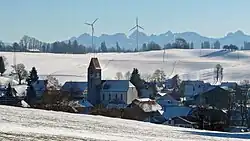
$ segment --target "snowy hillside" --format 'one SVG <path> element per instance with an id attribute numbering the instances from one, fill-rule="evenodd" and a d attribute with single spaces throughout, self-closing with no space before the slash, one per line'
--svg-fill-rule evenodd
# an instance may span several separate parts
<path id="1" fill-rule="evenodd" d="M 81 115 L 58 112 L 47 111 L 31 109 L 19 108 L 14 107 L 0 106 L 0 111 L 1 115 L 0 120 L 0 140 L 21 140 L 26 141 L 30 140 L 34 141 L 39 140 L 68 140 L 72 141 L 81 140 L 108 140 L 131 141 L 148 141 L 161 140 L 182 141 L 186 140 L 199 141 L 207 141 L 211 140 L 216 141 L 235 141 L 246 140 L 250 138 L 250 133 L 234 133 L 234 134 L 218 132 L 206 131 L 167 126 L 168 125 L 158 125 L 147 123 L 127 120 L 110 118 L 106 117 L 85 115 Z"/>
<path id="2" fill-rule="evenodd" d="M 121 72 L 124 74 L 128 71 L 132 72 L 133 68 L 138 68 L 142 76 L 146 74 L 152 74 L 157 69 L 163 69 L 166 73 L 167 77 L 170 77 L 176 74 L 180 74 L 181 79 L 198 79 L 213 82 L 213 69 L 216 64 L 219 63 L 224 67 L 224 81 L 239 81 L 245 79 L 250 79 L 249 63 L 250 51 L 243 51 L 231 52 L 220 50 L 202 50 L 198 49 L 188 50 L 180 50 L 175 49 L 166 51 L 163 62 L 163 51 L 157 51 L 134 53 L 113 53 L 97 54 L 101 64 L 103 71 L 102 75 L 103 79 L 114 79 L 116 72 Z M 33 53 L 16 53 L 17 63 L 24 63 L 27 69 L 30 70 L 34 66 L 36 67 L 41 78 L 50 74 L 57 77 L 62 84 L 65 80 L 86 81 L 86 73 L 90 58 L 94 56 L 93 54 L 84 54 L 80 55 L 66 54 L 55 54 Z M 0 52 L 1 54 L 7 57 L 9 64 L 12 64 L 13 53 Z"/>

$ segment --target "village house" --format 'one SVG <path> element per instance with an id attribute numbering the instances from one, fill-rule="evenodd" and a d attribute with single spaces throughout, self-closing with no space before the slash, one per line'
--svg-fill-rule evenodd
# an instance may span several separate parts
<path id="1" fill-rule="evenodd" d="M 178 83 L 179 79 L 178 75 L 175 75 L 175 76 L 171 78 L 166 80 L 164 83 L 164 89 L 172 89 L 177 88 L 179 84 Z"/>
<path id="2" fill-rule="evenodd" d="M 14 95 L 20 100 L 24 100 L 25 96 L 26 98 L 27 92 L 27 87 L 29 86 L 25 85 L 16 85 L 11 87 L 14 89 L 15 89 L 15 91 Z"/>
<path id="3" fill-rule="evenodd" d="M 122 105 L 126 104 L 127 105 L 131 103 L 134 99 L 138 98 L 138 93 L 134 85 L 129 82 L 129 80 L 102 80 L 101 77 L 101 67 L 97 58 L 91 58 L 91 60 L 88 69 L 88 89 L 87 98 L 90 103 L 94 106 L 102 104 L 106 106 L 110 104 L 114 105 L 114 104 L 118 105 Z"/>
<path id="4" fill-rule="evenodd" d="M 128 119 L 138 120 L 141 121 L 154 123 L 158 123 L 160 124 L 166 121 L 164 117 L 163 117 L 161 112 L 159 111 L 163 108 L 154 100 L 152 100 L 148 98 L 139 98 L 141 99 L 136 99 L 125 109 L 123 114 L 123 118 Z"/>
<path id="5" fill-rule="evenodd" d="M 125 105 L 120 107 L 124 107 L 124 108 L 129 104 L 138 96 L 137 91 L 134 85 L 128 80 L 103 80 L 102 83 L 101 92 L 100 90 L 101 98 L 101 103 L 104 105 L 110 105 L 108 106 L 115 105 Z"/>
<path id="6" fill-rule="evenodd" d="M 153 82 L 145 82 L 144 84 L 144 88 L 140 89 L 140 94 L 139 98 L 151 98 L 155 96 L 156 92 L 156 84 Z"/>
<path id="7" fill-rule="evenodd" d="M 169 94 L 160 92 L 158 92 L 156 96 L 156 99 L 157 103 L 161 105 L 163 109 L 163 111 L 166 107 L 173 106 L 177 106 L 181 104 L 181 103 L 174 98 Z"/>
<path id="8" fill-rule="evenodd" d="M 37 81 L 32 83 L 31 85 L 32 85 L 34 89 L 36 94 L 36 98 L 40 99 L 47 89 L 47 87 L 48 81 L 46 80 L 37 80 Z"/>
<path id="9" fill-rule="evenodd" d="M 8 87 L 4 86 L 1 86 L 0 89 L 0 95 L 1 93 L 0 100 L 0 104 L 3 105 L 8 105 L 17 106 L 20 102 L 20 101 L 16 95 L 16 93 L 17 93 L 15 89 L 10 87 L 10 91 L 9 92 Z"/>
<path id="10" fill-rule="evenodd" d="M 183 87 L 183 92 L 184 96 L 188 102 L 188 100 L 193 100 L 195 96 L 200 94 L 208 90 L 208 89 L 212 89 L 210 88 L 214 86 L 212 86 L 208 83 L 204 83 L 204 81 L 198 81 L 200 80 L 195 81 L 187 80 L 189 81 L 185 81 L 181 82 L 184 84 L 182 84 L 184 88 Z"/>
<path id="11" fill-rule="evenodd" d="M 184 106 L 177 106 L 174 105 L 166 107 L 162 110 L 162 114 L 167 121 L 168 121 L 175 117 L 180 117 L 180 116 L 184 117 L 188 116 L 192 108 Z"/>
<path id="12" fill-rule="evenodd" d="M 219 109 L 228 108 L 229 102 L 229 100 L 230 92 L 218 86 L 216 86 L 216 87 L 206 92 L 196 96 L 194 101 L 196 105 L 211 106 L 219 108 Z"/>
<path id="13" fill-rule="evenodd" d="M 180 116 L 172 118 L 171 119 L 163 123 L 165 125 L 175 126 L 179 127 L 192 128 L 198 128 L 198 123 L 193 121 L 189 121 L 187 117 L 183 116 Z"/>
<path id="14" fill-rule="evenodd" d="M 78 99 L 80 100 L 75 100 L 69 101 L 69 106 L 71 106 L 77 113 L 84 114 L 89 114 L 91 111 L 93 107 L 94 106 L 85 99 Z"/>
<path id="15" fill-rule="evenodd" d="M 66 82 L 65 82 L 61 89 L 62 92 L 65 93 L 69 93 L 72 99 L 85 99 L 87 98 L 87 94 L 88 84 L 87 82 L 76 82 L 68 81 Z"/>
<path id="16" fill-rule="evenodd" d="M 227 87 L 235 90 L 237 88 L 238 84 L 235 82 L 223 82 L 219 85 L 222 87 Z"/>

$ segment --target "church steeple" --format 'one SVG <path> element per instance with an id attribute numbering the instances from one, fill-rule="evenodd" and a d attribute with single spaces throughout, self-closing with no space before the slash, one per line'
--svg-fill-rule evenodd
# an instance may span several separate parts
<path id="1" fill-rule="evenodd" d="M 88 69 L 88 100 L 91 104 L 95 105 L 100 104 L 100 93 L 101 77 L 101 68 L 98 58 L 91 58 L 91 59 Z"/>

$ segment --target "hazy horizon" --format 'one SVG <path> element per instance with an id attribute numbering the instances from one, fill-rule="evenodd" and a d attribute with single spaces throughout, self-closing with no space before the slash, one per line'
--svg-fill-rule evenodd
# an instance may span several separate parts
<path id="1" fill-rule="evenodd" d="M 99 18 L 95 26 L 95 35 L 107 34 L 124 33 L 130 35 L 129 29 L 135 26 L 135 19 L 138 15 L 140 25 L 146 29 L 142 31 L 148 35 L 165 33 L 170 30 L 175 33 L 177 33 L 189 31 L 198 33 L 203 36 L 212 37 L 216 38 L 225 36 L 228 32 L 233 32 L 240 30 L 247 34 L 250 34 L 250 20 L 247 19 L 245 15 L 250 12 L 249 5 L 250 1 L 244 0 L 240 1 L 228 0 L 223 0 L 219 1 L 215 0 L 204 1 L 196 0 L 183 1 L 177 0 L 159 0 L 154 2 L 141 0 L 135 1 L 130 0 L 124 1 L 108 0 L 104 1 L 94 0 L 90 1 L 84 0 L 66 1 L 68 0 L 55 0 L 51 1 L 47 0 L 39 1 L 28 0 L 24 1 L 18 0 L 1 0 L 0 11 L 0 17 L 2 22 L 0 28 L 0 40 L 7 42 L 12 42 L 17 41 L 24 35 L 32 36 L 42 41 L 51 42 L 58 40 L 65 40 L 74 36 L 78 36 L 84 33 L 90 33 L 91 29 L 83 23 L 87 22 L 91 22 L 97 18 Z"/>

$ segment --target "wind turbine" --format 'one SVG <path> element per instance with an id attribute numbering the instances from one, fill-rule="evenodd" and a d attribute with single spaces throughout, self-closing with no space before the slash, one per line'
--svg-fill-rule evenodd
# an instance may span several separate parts
<path id="1" fill-rule="evenodd" d="M 136 36 L 137 48 L 136 48 L 138 52 L 138 36 L 139 28 L 143 30 L 145 29 L 139 25 L 138 22 L 138 16 L 136 19 L 136 23 L 135 27 L 134 27 L 131 29 L 129 30 L 131 31 L 135 29 L 136 29 Z"/>
<path id="2" fill-rule="evenodd" d="M 84 23 L 87 25 L 91 26 L 92 32 L 92 50 L 94 47 L 93 38 L 94 30 L 94 26 L 95 22 L 99 19 L 97 18 L 91 23 Z M 95 54 L 95 50 L 94 48 L 94 52 Z"/>

